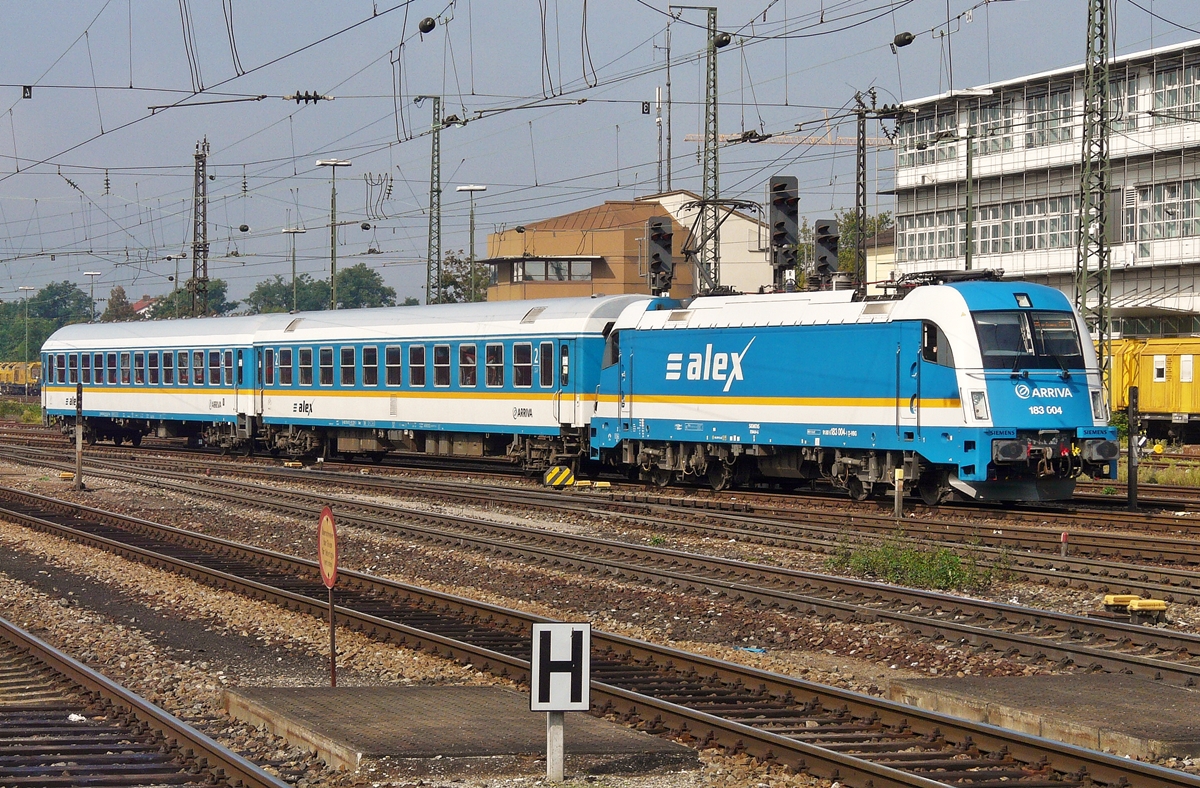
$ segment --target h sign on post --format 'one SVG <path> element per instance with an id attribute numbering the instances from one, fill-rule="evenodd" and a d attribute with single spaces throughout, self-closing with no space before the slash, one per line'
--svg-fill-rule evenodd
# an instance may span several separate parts
<path id="1" fill-rule="evenodd" d="M 533 624 L 533 643 L 531 666 L 531 711 L 588 711 L 590 703 L 590 624 L 584 623 Z"/>

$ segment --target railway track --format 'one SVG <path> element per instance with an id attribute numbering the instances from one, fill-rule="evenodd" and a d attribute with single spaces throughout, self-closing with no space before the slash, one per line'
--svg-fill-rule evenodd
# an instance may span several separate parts
<path id="1" fill-rule="evenodd" d="M 366 503 L 359 500 L 225 479 L 207 478 L 197 481 L 192 473 L 156 471 L 154 484 L 185 494 L 205 496 L 252 507 L 268 509 L 303 519 L 329 502 L 337 508 L 342 523 L 382 531 L 434 545 L 473 549 L 509 559 L 651 584 L 726 596 L 756 604 L 849 621 L 878 621 L 898 625 L 913 634 L 1060 665 L 1136 674 L 1187 686 L 1200 683 L 1200 637 L 1176 631 L 1077 616 L 809 572 L 798 571 L 647 546 L 567 534 L 420 509 Z M 133 480 L 138 477 L 123 469 L 110 468 L 104 475 Z M 603 514 L 602 510 L 584 509 L 582 513 Z"/>
<path id="2" fill-rule="evenodd" d="M 1200 779 L 1187 774 L 931 712 L 603 632 L 593 632 L 592 694 L 596 712 L 616 713 L 652 732 L 670 731 L 688 741 L 730 748 L 855 786 L 999 786 L 1009 782 L 1048 788 L 1083 786 L 1159 786 L 1200 788 Z M 25 525 L 319 617 L 325 613 L 324 589 L 314 562 L 26 493 L 4 490 L 5 516 Z M 539 617 L 346 570 L 338 594 L 338 623 L 411 648 L 424 649 L 522 682 L 528 678 L 528 632 Z"/>
<path id="3" fill-rule="evenodd" d="M 222 786 L 250 788 L 287 788 L 285 784 L 185 723 L 7 621 L 0 618 L 0 785 L 45 787 L 89 785 L 120 786 L 172 785 L 199 788 Z"/>

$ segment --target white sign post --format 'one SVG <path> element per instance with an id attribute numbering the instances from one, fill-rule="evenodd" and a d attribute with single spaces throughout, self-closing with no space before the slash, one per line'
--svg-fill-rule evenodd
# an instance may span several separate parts
<path id="1" fill-rule="evenodd" d="M 531 669 L 531 711 L 547 711 L 547 781 L 562 782 L 564 778 L 564 711 L 587 711 L 590 706 L 590 624 L 586 623 L 533 624 L 533 635 Z"/>

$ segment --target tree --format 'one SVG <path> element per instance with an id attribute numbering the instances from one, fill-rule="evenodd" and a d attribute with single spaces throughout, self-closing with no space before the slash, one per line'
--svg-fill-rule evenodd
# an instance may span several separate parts
<path id="1" fill-rule="evenodd" d="M 854 273 L 857 232 L 857 221 L 854 211 L 850 209 L 841 209 L 835 213 L 839 231 L 838 249 L 839 271 Z M 798 286 L 802 286 L 812 268 L 814 259 L 813 240 L 813 228 L 807 217 L 802 217 L 798 232 L 797 256 L 799 272 L 797 278 Z M 878 214 L 867 216 L 865 237 L 869 238 L 892 227 L 894 223 L 892 213 L 886 211 Z"/>
<path id="2" fill-rule="evenodd" d="M 192 296 L 190 289 L 193 280 L 189 280 L 186 286 L 170 293 L 155 305 L 153 319 L 182 318 L 191 316 Z M 208 314 L 213 315 L 227 314 L 237 307 L 238 301 L 226 301 L 227 283 L 220 279 L 210 279 L 208 283 Z M 197 310 L 201 309 L 198 301 Z"/>
<path id="3" fill-rule="evenodd" d="M 133 309 L 122 286 L 118 285 L 111 290 L 105 311 L 100 318 L 100 322 L 124 322 L 138 320 L 139 316 Z"/>
<path id="4" fill-rule="evenodd" d="M 396 294 L 394 289 L 385 285 L 380 275 L 363 263 L 358 264 L 339 270 L 337 276 L 338 307 L 344 309 L 395 306 Z"/>
<path id="5" fill-rule="evenodd" d="M 65 280 L 61 282 L 48 284 L 29 300 L 29 313 L 31 318 L 35 317 L 42 318 L 55 322 L 58 327 L 72 323 L 90 321 L 92 314 L 92 304 L 90 296 L 73 283 Z"/>
<path id="6" fill-rule="evenodd" d="M 291 311 L 293 303 L 293 290 L 291 282 L 285 279 L 279 274 L 272 279 L 264 280 L 258 283 L 255 288 L 247 297 L 245 302 L 251 314 L 286 312 Z M 316 311 L 328 308 L 330 297 L 329 286 L 327 280 L 314 280 L 307 274 L 301 273 L 296 278 L 296 307 L 298 311 Z"/>
<path id="7" fill-rule="evenodd" d="M 441 275 L 442 301 L 446 303 L 461 303 L 471 301 L 482 302 L 487 300 L 487 289 L 491 282 L 491 267 L 479 264 L 476 260 L 474 286 L 472 290 L 471 259 L 460 249 L 458 252 L 447 252 L 443 260 Z"/>
<path id="8" fill-rule="evenodd" d="M 420 305 L 420 300 L 411 296 L 409 296 L 404 299 L 404 302 L 399 306 L 413 306 Z"/>

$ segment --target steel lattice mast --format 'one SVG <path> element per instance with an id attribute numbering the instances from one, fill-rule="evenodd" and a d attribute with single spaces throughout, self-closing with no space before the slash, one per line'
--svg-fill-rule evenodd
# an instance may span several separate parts
<path id="1" fill-rule="evenodd" d="M 704 203 L 700 226 L 701 244 L 698 251 L 700 282 L 708 291 L 720 287 L 719 234 L 719 207 L 713 201 L 719 197 L 717 55 L 717 8 L 707 8 L 707 35 L 705 118 L 702 163 L 702 199 Z"/>
<path id="2" fill-rule="evenodd" d="M 443 123 L 441 115 L 441 96 L 432 96 L 433 110 L 431 168 L 429 203 L 429 218 L 427 263 L 426 304 L 441 303 L 442 256 L 441 237 L 441 196 L 440 159 L 440 131 Z"/>
<path id="3" fill-rule="evenodd" d="M 194 229 L 192 249 L 193 270 L 190 284 L 191 296 L 191 316 L 208 315 L 208 263 L 209 245 L 207 237 L 207 174 L 206 165 L 209 146 L 206 137 L 196 146 L 194 176 Z"/>
<path id="4" fill-rule="evenodd" d="M 1103 384 L 1109 404 L 1112 399 L 1111 262 L 1108 232 L 1108 196 L 1110 179 L 1109 156 L 1110 121 L 1108 116 L 1109 82 L 1108 46 L 1109 42 L 1109 0 L 1088 0 L 1087 55 L 1084 72 L 1082 119 L 1082 150 L 1077 261 L 1076 266 L 1076 305 L 1097 342 Z"/>

